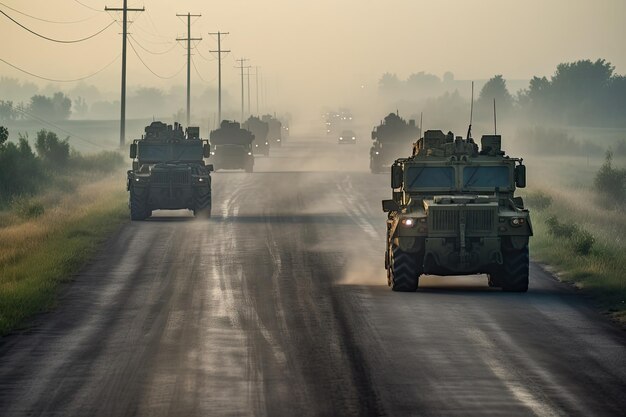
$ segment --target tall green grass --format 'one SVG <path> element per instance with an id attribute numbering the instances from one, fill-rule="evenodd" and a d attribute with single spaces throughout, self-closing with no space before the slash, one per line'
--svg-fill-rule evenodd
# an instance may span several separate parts
<path id="1" fill-rule="evenodd" d="M 64 197 L 42 215 L 25 220 L 21 217 L 16 217 L 12 223 L 0 229 L 0 335 L 4 335 L 24 324 L 29 317 L 54 306 L 58 285 L 67 280 L 82 267 L 105 238 L 127 218 L 126 195 L 123 185 L 110 178 L 85 185 L 79 186 L 76 194 L 69 194 Z"/>

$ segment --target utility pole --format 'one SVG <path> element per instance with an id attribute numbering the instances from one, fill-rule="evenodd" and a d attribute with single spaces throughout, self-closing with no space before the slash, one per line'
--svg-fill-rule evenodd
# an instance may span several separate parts
<path id="1" fill-rule="evenodd" d="M 255 71 L 256 87 L 255 91 L 256 99 L 256 113 L 258 117 L 260 115 L 259 110 L 259 66 L 256 66 Z"/>
<path id="2" fill-rule="evenodd" d="M 125 147 L 125 135 L 126 113 L 126 74 L 127 40 L 127 14 L 129 11 L 134 12 L 141 12 L 145 11 L 145 8 L 128 8 L 127 0 L 123 0 L 123 8 L 113 8 L 105 7 L 105 11 L 114 11 L 116 12 L 123 11 L 123 26 L 122 61 L 121 88 L 121 105 L 120 128 L 120 147 Z"/>
<path id="3" fill-rule="evenodd" d="M 218 31 L 218 32 L 209 33 L 209 35 L 217 35 L 218 45 L 218 51 L 209 51 L 209 52 L 218 54 L 218 126 L 222 120 L 222 84 L 221 69 L 222 65 L 221 63 L 222 53 L 228 53 L 232 51 L 228 50 L 222 51 L 221 46 L 221 35 L 228 35 L 230 32 L 222 32 Z"/>
<path id="4" fill-rule="evenodd" d="M 190 123 L 191 106 L 190 102 L 191 82 L 191 41 L 201 41 L 203 38 L 191 38 L 191 17 L 201 17 L 201 15 L 194 15 L 190 13 L 186 14 L 177 14 L 176 17 L 187 17 L 187 25 L 188 33 L 186 38 L 177 38 L 176 41 L 187 41 L 187 118 L 187 127 L 189 127 Z"/>
<path id="5" fill-rule="evenodd" d="M 251 98 L 250 87 L 250 70 L 251 66 L 248 66 L 247 69 L 247 92 L 248 110 L 248 114 L 250 117 L 251 113 L 251 101 L 250 96 Z"/>
<path id="6" fill-rule="evenodd" d="M 241 71 L 241 123 L 245 122 L 244 121 L 244 69 L 251 67 L 249 66 L 244 66 L 244 62 L 249 61 L 249 59 L 242 58 L 237 60 L 240 64 L 239 66 L 234 68 L 239 68 Z"/>

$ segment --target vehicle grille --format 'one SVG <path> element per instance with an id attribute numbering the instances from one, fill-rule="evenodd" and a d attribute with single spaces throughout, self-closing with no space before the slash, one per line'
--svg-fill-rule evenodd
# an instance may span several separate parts
<path id="1" fill-rule="evenodd" d="M 152 183 L 157 184 L 165 184 L 186 185 L 190 183 L 190 175 L 189 171 L 153 171 L 151 177 Z"/>
<path id="2" fill-rule="evenodd" d="M 438 232 L 454 231 L 458 229 L 459 219 L 459 212 L 455 210 L 434 210 L 431 212 L 432 216 L 432 230 Z"/>
<path id="3" fill-rule="evenodd" d="M 466 212 L 466 222 L 468 231 L 488 231 L 492 229 L 494 220 L 494 212 L 491 210 L 471 210 Z"/>
<path id="4" fill-rule="evenodd" d="M 430 214 L 432 221 L 431 231 L 436 232 L 455 232 L 459 230 L 459 226 L 460 220 L 459 216 L 460 212 L 457 210 L 431 210 Z M 490 209 L 486 210 L 465 210 L 466 231 L 471 232 L 483 232 L 492 230 L 494 222 L 494 211 Z"/>

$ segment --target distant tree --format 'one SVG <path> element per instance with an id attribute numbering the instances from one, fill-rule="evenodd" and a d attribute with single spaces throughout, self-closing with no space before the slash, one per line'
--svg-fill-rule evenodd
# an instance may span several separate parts
<path id="1" fill-rule="evenodd" d="M 37 137 L 35 147 L 39 156 L 42 160 L 50 165 L 57 167 L 63 167 L 68 161 L 70 154 L 69 137 L 64 140 L 60 140 L 57 135 L 53 132 L 42 130 L 37 133 Z"/>
<path id="2" fill-rule="evenodd" d="M 0 146 L 2 146 L 8 139 L 9 135 L 8 130 L 6 127 L 2 126 L 0 126 Z"/>
<path id="3" fill-rule="evenodd" d="M 477 101 L 477 115 L 483 119 L 489 118 L 493 113 L 493 101 L 495 98 L 498 115 L 505 116 L 509 115 L 512 109 L 514 100 L 507 88 L 505 80 L 502 75 L 496 75 L 488 81 L 482 88 Z"/>
<path id="4" fill-rule="evenodd" d="M 67 120 L 71 114 L 71 107 L 72 103 L 70 99 L 60 92 L 57 92 L 51 97 L 40 95 L 36 95 L 31 98 L 29 109 L 34 115 L 44 119 L 57 120 Z"/>
<path id="5" fill-rule="evenodd" d="M 401 82 L 396 74 L 388 73 L 384 73 L 379 82 L 379 90 L 383 93 L 388 94 L 395 93 L 400 90 L 402 86 L 402 82 Z"/>
<path id="6" fill-rule="evenodd" d="M 85 117 L 87 115 L 89 107 L 86 102 L 84 98 L 79 96 L 79 97 L 74 100 L 73 104 L 74 112 L 77 116 L 81 117 Z"/>
<path id="7" fill-rule="evenodd" d="M 426 73 L 422 71 L 423 72 L 414 73 L 409 76 L 406 81 L 406 86 L 412 96 L 418 95 L 424 97 L 434 96 L 441 92 L 441 79 L 435 75 Z"/>
<path id="8" fill-rule="evenodd" d="M 4 101 L 0 100 L 0 120 L 8 121 L 17 119 L 17 112 L 15 109 L 12 101 Z"/>

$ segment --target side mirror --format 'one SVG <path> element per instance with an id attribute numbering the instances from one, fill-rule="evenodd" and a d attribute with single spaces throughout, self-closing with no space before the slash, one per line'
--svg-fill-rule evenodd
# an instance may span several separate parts
<path id="1" fill-rule="evenodd" d="M 403 170 L 401 165 L 398 165 L 394 164 L 391 168 L 391 187 L 394 189 L 400 188 L 402 186 L 403 180 Z"/>
<path id="2" fill-rule="evenodd" d="M 213 164 L 210 164 L 206 165 L 206 168 L 208 172 L 213 172 L 214 170 L 214 166 Z"/>
<path id="3" fill-rule="evenodd" d="M 525 188 L 526 186 L 526 169 L 525 165 L 517 165 L 515 169 L 515 183 L 518 188 Z"/>
<path id="4" fill-rule="evenodd" d="M 204 144 L 203 149 L 203 154 L 204 158 L 209 158 L 211 156 L 210 151 L 210 144 Z"/>
<path id="5" fill-rule="evenodd" d="M 382 208 L 384 212 L 387 212 L 400 211 L 400 207 L 398 203 L 394 200 L 383 200 L 382 203 Z"/>
<path id="6" fill-rule="evenodd" d="M 130 157 L 131 159 L 135 159 L 137 156 L 137 145 L 136 143 L 132 143 L 130 146 Z"/>
<path id="7" fill-rule="evenodd" d="M 372 131 L 371 134 L 371 138 L 372 140 L 376 140 L 377 136 L 377 132 L 376 131 Z"/>

